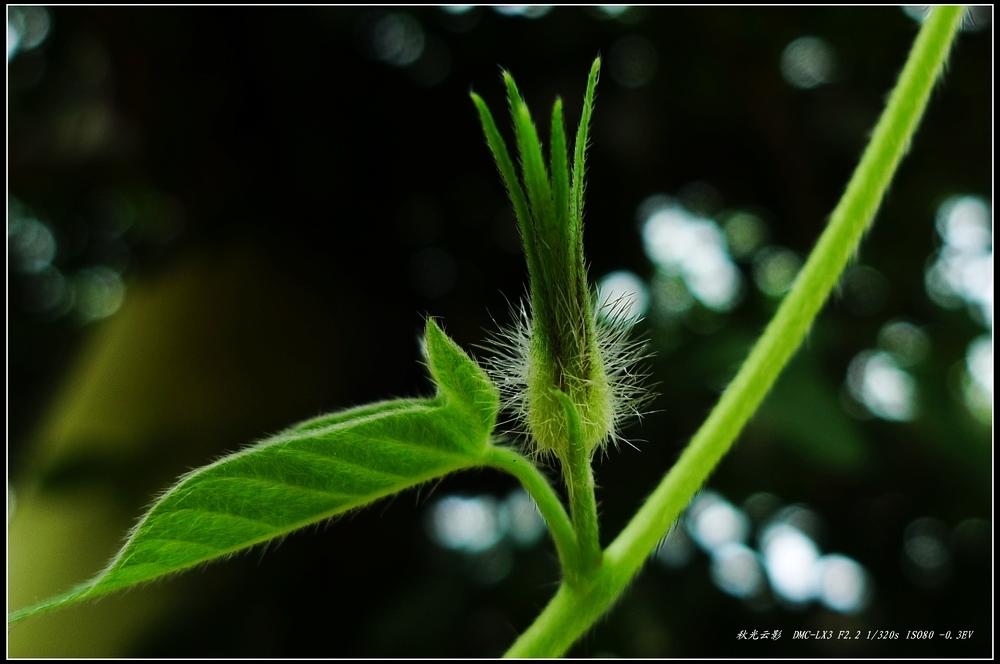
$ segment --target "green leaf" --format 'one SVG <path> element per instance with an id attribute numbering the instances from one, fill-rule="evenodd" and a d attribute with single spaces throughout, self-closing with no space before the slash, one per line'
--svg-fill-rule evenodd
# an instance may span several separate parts
<path id="1" fill-rule="evenodd" d="M 525 193 L 521 186 L 515 167 L 505 143 L 487 106 L 481 97 L 474 93 L 470 94 L 479 114 L 489 148 L 493 154 L 513 206 L 522 236 L 526 257 L 529 262 L 529 269 L 535 269 L 531 263 L 535 254 L 533 248 L 537 241 L 534 236 L 535 232 L 530 221 L 531 215 Z"/>
<path id="2" fill-rule="evenodd" d="M 500 407 L 499 392 L 483 369 L 470 358 L 462 349 L 443 332 L 433 319 L 429 319 L 424 340 L 426 357 L 431 374 L 439 388 L 439 398 L 444 398 L 468 416 L 471 429 L 470 452 L 481 453 L 487 441 L 478 434 L 484 431 L 486 438 L 493 430 Z"/>
<path id="3" fill-rule="evenodd" d="M 497 391 L 480 367 L 439 329 L 435 321 L 428 321 L 424 346 L 428 365 L 439 390 L 434 399 L 406 399 L 382 402 L 312 419 L 188 474 L 162 495 L 137 525 L 120 553 L 98 577 L 60 596 L 10 614 L 8 622 L 162 577 L 236 552 L 455 471 L 484 464 L 499 406 Z"/>
<path id="4" fill-rule="evenodd" d="M 564 227 L 568 225 L 570 185 L 570 179 L 567 150 L 566 137 L 564 125 L 561 99 L 557 98 L 553 106 L 550 135 L 550 166 L 553 188 L 553 202 L 558 227 Z"/>
<path id="5" fill-rule="evenodd" d="M 572 222 L 575 226 L 574 233 L 581 233 L 585 184 L 585 158 L 587 146 L 589 139 L 589 127 L 594 105 L 595 93 L 601 65 L 601 60 L 598 56 L 592 65 L 588 78 L 588 82 L 583 105 L 583 109 L 574 148 L 575 152 L 573 167 L 571 195 L 571 216 Z"/>

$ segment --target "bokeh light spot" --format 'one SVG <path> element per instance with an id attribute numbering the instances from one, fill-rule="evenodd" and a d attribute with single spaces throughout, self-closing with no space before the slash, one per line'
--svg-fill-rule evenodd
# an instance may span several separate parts
<path id="1" fill-rule="evenodd" d="M 447 496 L 438 501 L 431 509 L 429 527 L 431 536 L 439 545 L 446 549 L 469 552 L 481 552 L 491 549 L 501 540 L 503 534 L 498 517 L 496 500 L 491 497 L 471 497 Z"/>
<path id="2" fill-rule="evenodd" d="M 964 380 L 963 395 L 966 407 L 982 423 L 988 425 L 992 424 L 993 406 L 993 341 L 991 335 L 981 335 L 969 344 L 966 354 L 966 365 L 967 375 Z"/>
<path id="3" fill-rule="evenodd" d="M 49 267 L 56 254 L 57 246 L 55 236 L 46 224 L 34 218 L 10 215 L 8 222 L 8 253 L 11 265 L 20 271 L 30 273 L 37 273 Z"/>
<path id="4" fill-rule="evenodd" d="M 851 395 L 877 417 L 892 421 L 911 421 L 916 415 L 917 386 L 914 378 L 898 366 L 892 356 L 883 351 L 864 351 L 854 358 L 848 368 L 847 386 Z"/>
<path id="5" fill-rule="evenodd" d="M 620 39 L 611 47 L 608 57 L 608 70 L 613 79 L 624 87 L 633 89 L 642 87 L 651 81 L 656 74 L 659 59 L 656 49 L 651 42 L 643 37 L 636 35 L 629 35 Z"/>
<path id="6" fill-rule="evenodd" d="M 376 58 L 393 66 L 404 67 L 415 63 L 424 51 L 425 39 L 424 31 L 418 21 L 409 14 L 395 12 L 382 15 L 372 24 L 370 35 L 370 45 Z"/>
<path id="7" fill-rule="evenodd" d="M 806 603 L 815 596 L 814 569 L 820 555 L 814 541 L 797 528 L 780 522 L 767 526 L 761 536 L 761 548 L 768 577 L 776 594 L 786 601 L 796 604 Z"/>
<path id="8" fill-rule="evenodd" d="M 904 321 L 895 321 L 886 324 L 879 332 L 878 341 L 879 347 L 889 353 L 898 365 L 903 368 L 911 367 L 925 359 L 930 349 L 930 339 L 920 327 Z"/>
<path id="9" fill-rule="evenodd" d="M 823 522 L 816 512 L 803 505 L 780 506 L 782 501 L 772 493 L 760 492 L 748 496 L 743 503 L 746 511 L 740 510 L 714 491 L 704 490 L 693 499 L 682 520 L 684 528 L 675 525 L 657 547 L 655 558 L 667 568 L 680 568 L 693 558 L 695 543 L 708 553 L 711 560 L 710 572 L 713 583 L 724 592 L 747 601 L 752 608 L 769 607 L 771 596 L 777 598 L 788 608 L 796 610 L 813 601 L 818 601 L 834 612 L 856 614 L 866 610 L 874 594 L 869 574 L 859 562 L 842 554 L 820 555 L 818 540 L 822 537 Z M 750 518 L 761 525 L 757 550 L 746 543 L 751 527 Z"/>
<path id="10" fill-rule="evenodd" d="M 695 215 L 669 199 L 658 197 L 655 206 L 641 205 L 640 209 L 651 209 L 642 227 L 645 250 L 650 259 L 668 276 L 680 276 L 690 293 L 708 308 L 717 311 L 728 311 L 737 303 L 742 283 L 739 271 L 733 263 L 727 251 L 725 238 L 719 226 L 712 220 Z"/>
<path id="11" fill-rule="evenodd" d="M 936 221 L 937 230 L 946 244 L 958 250 L 979 252 L 991 246 L 991 230 L 989 206 L 978 196 L 959 196 L 947 199 L 938 209 Z"/>
<path id="12" fill-rule="evenodd" d="M 748 537 L 750 528 L 749 521 L 744 513 L 716 493 L 708 491 L 704 491 L 695 497 L 686 514 L 685 525 L 693 540 L 705 551 L 710 552 L 724 544 L 745 542 Z"/>
<path id="13" fill-rule="evenodd" d="M 745 499 L 742 505 L 743 509 L 752 521 L 758 524 L 764 523 L 781 505 L 781 501 L 775 494 L 768 492 L 756 492 Z"/>
<path id="14" fill-rule="evenodd" d="M 696 549 L 694 544 L 684 528 L 680 527 L 675 523 L 668 533 L 658 544 L 655 554 L 656 560 L 665 566 L 672 569 L 678 569 L 690 562 L 694 555 Z"/>
<path id="15" fill-rule="evenodd" d="M 598 283 L 598 300 L 600 314 L 610 319 L 633 322 L 643 317 L 648 307 L 649 299 L 648 289 L 645 284 L 637 275 L 630 271 L 622 270 L 612 272 L 604 276 Z"/>
<path id="16" fill-rule="evenodd" d="M 659 274 L 653 279 L 652 290 L 657 312 L 662 314 L 668 318 L 689 311 L 696 302 L 681 277 Z"/>
<path id="17" fill-rule="evenodd" d="M 876 269 L 868 266 L 860 265 L 854 265 L 846 269 L 841 279 L 839 291 L 848 310 L 858 316 L 870 316 L 878 313 L 884 308 L 889 296 L 889 281 Z"/>
<path id="18" fill-rule="evenodd" d="M 755 283 L 762 292 L 771 297 L 780 297 L 789 291 L 802 265 L 801 259 L 791 250 L 779 247 L 766 247 L 755 256 L 753 272 Z"/>
<path id="19" fill-rule="evenodd" d="M 993 391 L 993 358 L 992 337 L 988 335 L 982 335 L 970 343 L 966 356 L 966 360 L 969 373 L 982 387 L 992 395 Z"/>
<path id="20" fill-rule="evenodd" d="M 989 521 L 976 517 L 970 517 L 959 522 L 952 531 L 951 539 L 953 548 L 957 554 L 976 559 L 985 560 L 992 556 L 992 529 Z"/>
<path id="21" fill-rule="evenodd" d="M 510 493 L 500 506 L 508 532 L 513 541 L 520 546 L 527 547 L 534 545 L 543 537 L 546 531 L 546 526 L 534 501 L 524 489 L 516 489 Z"/>
<path id="22" fill-rule="evenodd" d="M 117 311 L 125 300 L 125 285 L 118 272 L 106 266 L 93 266 L 80 271 L 74 278 L 75 304 L 77 317 L 84 323 L 92 322 L 109 317 Z"/>
<path id="23" fill-rule="evenodd" d="M 792 86 L 801 89 L 811 89 L 830 82 L 835 75 L 836 59 L 832 48 L 823 40 L 817 37 L 807 36 L 796 39 L 788 44 L 781 55 L 780 66 L 783 77 Z"/>
<path id="24" fill-rule="evenodd" d="M 21 40 L 21 35 L 16 25 L 11 21 L 10 14 L 10 10 L 8 10 L 7 33 L 7 60 L 9 62 L 20 46 Z"/>
<path id="25" fill-rule="evenodd" d="M 713 551 L 711 567 L 711 576 L 714 583 L 722 590 L 728 594 L 744 599 L 749 599 L 762 594 L 766 587 L 766 578 L 763 567 L 756 553 L 745 545 L 737 543 L 729 543 L 719 547 Z"/>
<path id="26" fill-rule="evenodd" d="M 519 5 L 499 5 L 492 8 L 498 13 L 505 16 L 514 16 L 534 19 L 542 17 L 549 13 L 554 8 L 551 6 Z"/>
<path id="27" fill-rule="evenodd" d="M 610 18 L 619 18 L 627 14 L 631 9 L 631 7 L 627 5 L 600 5 L 596 8 L 600 14 Z"/>
<path id="28" fill-rule="evenodd" d="M 75 301 L 73 285 L 58 269 L 51 265 L 33 275 L 26 285 L 26 308 L 38 314 L 42 314 L 51 319 L 60 317 L 70 311 Z"/>
<path id="29" fill-rule="evenodd" d="M 868 574 L 862 566 L 851 558 L 837 554 L 829 554 L 822 557 L 816 562 L 815 581 L 817 597 L 825 606 L 840 613 L 857 614 L 866 608 L 871 594 Z"/>
<path id="30" fill-rule="evenodd" d="M 952 557 L 948 545 L 949 532 L 947 526 L 941 521 L 932 517 L 921 517 L 911 522 L 904 531 L 903 552 L 904 569 L 914 584 L 927 588 L 936 588 L 945 584 L 951 575 Z"/>
<path id="31" fill-rule="evenodd" d="M 759 217 L 749 212 L 738 211 L 729 215 L 723 226 L 727 244 L 730 254 L 735 258 L 739 260 L 748 258 L 758 251 L 765 241 L 767 234 L 767 227 Z"/>
<path id="32" fill-rule="evenodd" d="M 18 52 L 31 50 L 41 45 L 48 36 L 51 26 L 51 17 L 45 8 L 37 6 L 18 6 L 16 7 L 8 7 L 7 18 L 7 58 L 9 62 Z"/>
<path id="33" fill-rule="evenodd" d="M 460 562 L 463 569 L 476 584 L 491 585 L 503 580 L 513 568 L 515 548 L 530 548 L 544 537 L 546 527 L 534 502 L 524 489 L 517 488 L 500 501 L 491 495 L 473 496 L 446 496 L 432 504 L 426 516 L 425 525 L 430 539 L 442 548 L 461 554 Z"/>
<path id="34" fill-rule="evenodd" d="M 978 196 L 954 196 L 943 202 L 937 212 L 936 226 L 944 245 L 924 276 L 928 294 L 940 307 L 955 308 L 965 304 L 976 319 L 985 327 L 992 330 L 993 296 L 993 261 L 991 213 L 987 202 Z"/>
<path id="35" fill-rule="evenodd" d="M 416 84 L 425 87 L 431 87 L 442 83 L 447 77 L 451 69 L 452 59 L 451 50 L 444 41 L 434 38 L 428 38 L 421 56 L 408 70 L 408 76 Z"/>

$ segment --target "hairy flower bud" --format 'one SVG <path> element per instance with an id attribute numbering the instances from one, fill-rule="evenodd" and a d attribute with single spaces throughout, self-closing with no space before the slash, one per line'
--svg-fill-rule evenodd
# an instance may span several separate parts
<path id="1" fill-rule="evenodd" d="M 600 62 L 597 58 L 591 70 L 574 148 L 573 167 L 570 171 L 561 100 L 557 99 L 552 110 L 550 158 L 547 166 L 532 117 L 510 74 L 503 72 L 522 167 L 519 179 L 505 144 L 485 103 L 473 93 L 488 143 L 494 155 L 517 216 L 530 277 L 531 316 L 525 314 L 519 327 L 507 335 L 515 350 L 493 365 L 507 402 L 515 406 L 538 450 L 552 452 L 565 462 L 573 442 L 568 419 L 575 416 L 580 422 L 578 441 L 588 459 L 604 441 L 615 437 L 617 425 L 627 409 L 626 400 L 637 392 L 632 375 L 622 363 L 634 360 L 640 347 L 622 342 L 626 338 L 620 325 L 599 323 L 594 312 L 594 296 L 587 282 L 582 225 L 586 144 Z M 569 407 L 559 393 L 569 396 Z"/>

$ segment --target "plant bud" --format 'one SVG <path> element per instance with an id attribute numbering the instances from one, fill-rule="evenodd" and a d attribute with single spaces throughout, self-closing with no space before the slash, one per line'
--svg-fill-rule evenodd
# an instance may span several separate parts
<path id="1" fill-rule="evenodd" d="M 565 462 L 572 443 L 566 411 L 556 392 L 567 395 L 577 411 L 581 430 L 578 442 L 588 457 L 605 441 L 614 437 L 628 399 L 638 391 L 625 364 L 635 359 L 639 346 L 623 343 L 625 336 L 621 326 L 599 324 L 595 316 L 593 296 L 587 281 L 582 229 L 585 151 L 600 62 L 598 58 L 591 69 L 570 171 L 561 100 L 557 99 L 552 112 L 550 158 L 547 166 L 532 118 L 510 74 L 504 74 L 521 164 L 521 177 L 516 171 L 505 144 L 484 101 L 472 94 L 488 141 L 516 212 L 529 270 L 531 312 L 518 327 L 496 343 L 507 355 L 491 365 L 507 403 L 513 406 L 525 423 L 530 438 L 540 451 L 551 452 Z M 503 341 L 513 342 L 513 352 L 505 348 Z"/>

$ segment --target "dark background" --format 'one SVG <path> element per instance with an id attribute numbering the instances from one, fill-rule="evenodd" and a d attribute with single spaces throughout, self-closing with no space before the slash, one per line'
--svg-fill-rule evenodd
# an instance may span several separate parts
<path id="1" fill-rule="evenodd" d="M 647 197 L 662 193 L 721 223 L 733 209 L 753 210 L 766 224 L 769 243 L 806 256 L 846 184 L 919 27 L 898 8 L 734 9 L 635 8 L 615 18 L 592 8 L 557 8 L 537 18 L 480 7 L 459 15 L 436 8 L 50 8 L 48 38 L 8 60 L 8 219 L 31 216 L 49 228 L 57 248 L 46 273 L 19 268 L 20 254 L 8 253 L 8 475 L 15 488 L 8 583 L 16 594 L 15 532 L 42 532 L 30 515 L 64 509 L 66 523 L 111 520 L 82 530 L 53 525 L 45 554 L 30 548 L 41 584 L 11 609 L 80 581 L 96 571 L 152 496 L 182 472 L 318 412 L 429 391 L 416 344 L 426 315 L 438 316 L 455 341 L 470 350 L 511 318 L 509 307 L 527 288 L 515 225 L 467 92 L 482 94 L 506 130 L 500 66 L 510 69 L 538 119 L 559 93 L 575 128 L 590 62 L 604 54 L 589 153 L 586 242 L 592 277 L 627 268 L 648 282 L 657 270 L 644 253 L 636 211 Z M 820 548 L 852 556 L 872 574 L 874 599 L 860 615 L 843 616 L 820 607 L 751 606 L 713 587 L 703 552 L 679 571 L 652 563 L 572 654 L 634 656 L 985 656 L 991 652 L 991 416 L 974 418 L 961 395 L 966 347 L 987 329 L 963 308 L 944 309 L 927 297 L 923 274 L 942 242 L 933 225 L 937 206 L 951 195 L 970 194 L 992 199 L 992 31 L 988 13 L 960 36 L 945 77 L 857 260 L 881 274 L 879 294 L 857 305 L 847 287 L 823 310 L 807 344 L 708 485 L 737 504 L 760 491 L 813 510 L 824 520 Z M 515 483 L 493 472 L 465 473 L 243 555 L 144 590 L 167 598 L 128 622 L 86 623 L 88 606 L 60 613 L 63 626 L 32 644 L 28 626 L 11 631 L 11 654 L 158 656 L 496 656 L 534 619 L 559 577 L 549 541 L 517 554 L 510 574 L 497 583 L 477 582 L 466 558 L 433 545 L 423 527 L 429 502 L 450 493 L 505 495 Z M 743 300 L 728 314 L 697 306 L 682 316 L 649 315 L 638 332 L 651 340 L 654 412 L 625 434 L 637 442 L 598 460 L 603 534 L 610 541 L 676 458 L 774 310 L 775 302 L 754 288 L 748 259 Z M 923 328 L 931 350 L 912 370 L 921 394 L 917 417 L 905 423 L 874 418 L 846 395 L 845 377 L 852 358 L 876 345 L 880 328 L 895 319 Z M 947 574 L 930 583 L 907 574 L 903 545 L 907 525 L 927 516 L 951 530 L 974 519 L 972 543 L 950 536 Z M 788 43 L 807 34 L 823 38 L 836 53 L 835 77 L 824 86 L 798 90 L 783 80 L 779 62 Z M 969 641 L 843 643 L 791 640 L 800 629 L 976 630 Z M 631 89 L 626 47 L 636 35 L 654 50 L 652 75 Z M 387 25 L 424 35 L 420 57 L 409 63 L 406 46 L 378 51 Z M 124 301 L 106 317 L 86 308 L 86 292 L 113 299 L 124 287 Z M 781 640 L 745 643 L 734 637 L 741 630 L 784 630 Z M 71 562 L 80 566 L 53 587 L 49 578 Z M 89 640 L 74 641 L 73 620 L 84 621 Z"/>

